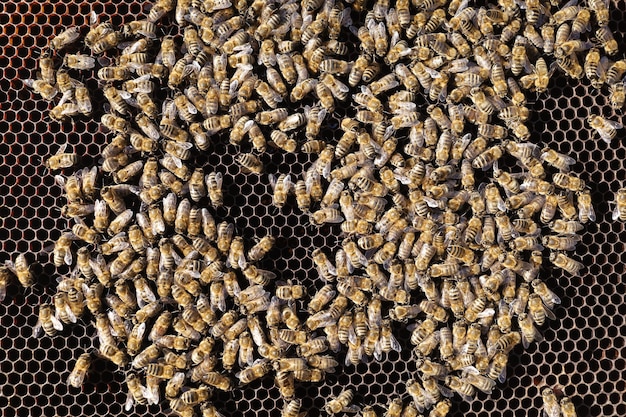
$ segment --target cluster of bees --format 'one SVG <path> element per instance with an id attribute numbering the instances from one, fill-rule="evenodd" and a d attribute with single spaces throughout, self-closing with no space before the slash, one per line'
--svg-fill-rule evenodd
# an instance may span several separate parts
<path id="1" fill-rule="evenodd" d="M 73 273 L 60 279 L 53 303 L 40 306 L 39 328 L 50 336 L 87 313 L 95 322 L 100 346 L 79 357 L 67 383 L 81 386 L 94 354 L 107 358 L 126 372 L 129 403 L 158 404 L 164 398 L 177 416 L 220 415 L 210 401 L 213 389 L 228 391 L 273 373 L 284 402 L 283 417 L 298 417 L 302 401 L 294 397 L 296 381 L 319 382 L 338 365 L 337 353 L 346 348 L 344 364 L 354 365 L 403 348 L 393 334 L 399 323 L 409 328 L 418 372 L 406 384 L 406 395 L 389 401 L 385 416 L 447 415 L 452 394 L 469 400 L 479 391 L 489 393 L 504 376 L 510 350 L 542 339 L 539 330 L 560 300 L 538 276 L 544 259 L 574 275 L 583 266 L 565 253 L 576 248 L 584 222 L 596 220 L 586 182 L 570 172 L 575 159 L 532 143 L 526 94 L 544 94 L 555 69 L 575 78 L 587 77 L 598 90 L 607 84 L 614 109 L 624 108 L 626 59 L 611 61 L 619 50 L 608 25 L 608 7 L 604 0 L 575 3 L 500 0 L 493 5 L 472 8 L 467 1 L 419 0 L 376 1 L 288 0 L 157 0 L 146 18 L 118 27 L 94 18 L 84 38 L 80 27 L 70 28 L 52 39 L 39 61 L 39 77 L 25 82 L 53 105 L 50 118 L 61 121 L 95 111 L 82 77 L 113 56 L 97 73 L 107 105 L 100 122 L 115 135 L 103 150 L 100 165 L 57 178 L 68 200 L 61 213 L 75 222 L 57 241 L 52 255 L 55 266 L 69 265 Z M 223 205 L 222 173 L 194 165 L 194 156 L 221 139 L 240 148 L 236 161 L 245 173 L 264 174 L 262 158 L 269 145 L 281 152 L 317 154 L 317 158 L 299 179 L 296 173 L 267 176 L 274 189 L 273 204 L 281 209 L 291 198 L 313 226 L 335 224 L 343 239 L 332 257 L 328 248 L 317 248 L 311 255 L 324 285 L 309 297 L 301 282 L 276 282 L 276 274 L 256 266 L 275 244 L 271 235 L 251 244 L 236 235 L 233 224 L 216 221 L 214 209 Z M 379 415 L 374 405 L 352 406 L 353 391 L 346 390 L 326 403 L 326 413 L 357 412 L 369 417 Z M 35 282 L 25 257 L 0 269 L 1 289 L 14 274 L 25 287 Z M 611 141 L 622 125 L 593 114 L 588 121 L 604 141 Z M 80 158 L 63 147 L 45 163 L 50 170 L 73 168 Z M 319 134 L 334 117 L 336 107 L 348 109 L 333 139 Z M 626 219 L 626 191 L 618 193 L 614 218 Z M 163 35 L 162 20 L 179 28 L 180 35 Z"/>
<path id="2" fill-rule="evenodd" d="M 576 412 L 575 407 L 570 398 L 564 395 L 561 395 L 561 399 L 557 401 L 557 396 L 554 390 L 548 387 L 542 388 L 541 394 L 543 402 L 543 415 L 547 417 L 576 417 Z"/>

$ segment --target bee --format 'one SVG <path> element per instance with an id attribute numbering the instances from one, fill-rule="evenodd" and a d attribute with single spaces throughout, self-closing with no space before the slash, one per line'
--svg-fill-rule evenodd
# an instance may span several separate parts
<path id="1" fill-rule="evenodd" d="M 624 82 L 619 82 L 609 85 L 610 94 L 610 98 L 609 98 L 611 105 L 614 110 L 620 110 L 623 108 L 626 101 L 626 87 Z"/>
<path id="2" fill-rule="evenodd" d="M 65 30 L 53 38 L 49 43 L 50 48 L 55 51 L 59 51 L 74 43 L 80 36 L 80 27 L 72 27 Z"/>
<path id="3" fill-rule="evenodd" d="M 590 115 L 588 119 L 589 125 L 597 132 L 601 139 L 610 144 L 610 143 L 617 135 L 617 130 L 622 129 L 623 125 L 618 122 L 609 120 L 601 116 L 595 115 Z"/>
<path id="4" fill-rule="evenodd" d="M 585 57 L 585 61 L 584 66 L 585 74 L 592 84 L 598 88 L 601 86 L 598 71 L 600 63 L 600 50 L 597 48 L 592 48 Z"/>
<path id="5" fill-rule="evenodd" d="M 568 56 L 560 59 L 556 61 L 559 67 L 568 75 L 573 78 L 579 79 L 583 76 L 584 70 L 582 66 L 581 66 L 579 62 L 576 54 L 572 54 Z"/>
<path id="6" fill-rule="evenodd" d="M 244 385 L 249 383 L 266 375 L 269 371 L 271 367 L 270 362 L 266 359 L 258 359 L 253 365 L 246 368 L 242 370 L 235 375 L 239 380 L 240 384 Z"/>
<path id="7" fill-rule="evenodd" d="M 619 50 L 619 46 L 612 33 L 608 26 L 602 25 L 596 32 L 596 38 L 599 42 L 604 50 L 608 55 L 615 55 Z"/>
<path id="8" fill-rule="evenodd" d="M 609 13 L 608 6 L 605 1 L 601 0 L 593 0 L 589 2 L 589 8 L 593 11 L 595 15 L 599 25 L 604 25 L 608 24 L 609 20 Z"/>
<path id="9" fill-rule="evenodd" d="M 257 113 L 255 119 L 259 124 L 264 125 L 268 125 L 275 124 L 280 122 L 288 117 L 288 113 L 286 108 L 279 108 L 269 111 L 264 111 Z"/>
<path id="10" fill-rule="evenodd" d="M 66 146 L 68 145 L 64 145 L 59 148 L 56 154 L 51 157 L 45 161 L 45 166 L 50 170 L 56 170 L 65 168 L 69 168 L 76 165 L 79 161 L 79 157 L 78 154 L 65 152 Z"/>
<path id="11" fill-rule="evenodd" d="M 236 157 L 236 161 L 240 164 L 244 172 L 249 172 L 259 174 L 263 171 L 263 165 L 261 161 L 254 155 L 250 153 L 241 153 Z"/>
<path id="12" fill-rule="evenodd" d="M 615 194 L 614 201 L 615 207 L 612 212 L 612 218 L 614 221 L 617 220 L 626 221 L 626 188 L 620 188 Z M 559 229 L 562 230 L 566 229 L 565 225 L 555 224 L 555 229 Z M 583 225 L 577 224 L 576 231 L 581 230 Z M 569 229 L 574 229 L 574 227 L 569 227 Z"/>
<path id="13" fill-rule="evenodd" d="M 237 359 L 239 348 L 239 339 L 235 339 L 225 343 L 221 358 L 223 367 L 227 370 L 232 370 L 233 367 Z"/>
<path id="14" fill-rule="evenodd" d="M 341 392 L 338 396 L 331 399 L 326 402 L 324 409 L 327 413 L 332 415 L 337 414 L 341 412 L 347 412 L 352 413 L 357 412 L 361 409 L 357 405 L 350 405 L 355 393 L 350 389 L 346 389 Z"/>
<path id="15" fill-rule="evenodd" d="M 248 251 L 247 256 L 248 261 L 252 262 L 256 262 L 260 260 L 273 248 L 275 240 L 274 236 L 264 236 Z"/>
<path id="16" fill-rule="evenodd" d="M 222 181 L 223 178 L 221 173 L 213 172 L 208 174 L 205 178 L 206 183 L 206 187 L 211 203 L 214 207 L 221 207 L 223 204 Z"/>
<path id="17" fill-rule="evenodd" d="M 90 16 L 90 23 L 92 26 L 86 36 L 84 41 L 87 46 L 91 48 L 97 40 L 114 31 L 111 22 L 104 22 L 96 25 L 98 18 L 97 14 L 93 11 Z"/>
<path id="18" fill-rule="evenodd" d="M 285 403 L 285 404 L 281 412 L 281 417 L 298 417 L 300 414 L 301 403 L 301 399 L 293 399 L 291 400 Z"/>
<path id="19" fill-rule="evenodd" d="M 63 331 L 63 325 L 55 315 L 53 311 L 52 305 L 48 304 L 42 304 L 39 308 L 39 314 L 37 323 L 34 328 L 33 334 L 36 336 L 40 335 L 42 331 L 47 335 L 51 337 L 55 336 L 58 331 Z"/>
<path id="20" fill-rule="evenodd" d="M 538 325 L 541 326 L 545 323 L 546 317 L 554 320 L 554 315 L 548 307 L 544 305 L 542 300 L 538 293 L 532 293 L 528 298 L 528 312 L 533 321 Z"/>
<path id="21" fill-rule="evenodd" d="M 324 252 L 323 252 L 318 248 L 312 252 L 312 258 L 318 272 L 321 278 L 328 282 L 334 281 L 337 274 L 337 271 L 335 267 L 330 261 Z M 316 306 L 316 304 L 313 305 Z"/>
<path id="22" fill-rule="evenodd" d="M 560 173 L 560 172 L 553 175 L 552 180 L 556 186 L 570 191 L 577 191 L 582 192 L 585 187 L 585 182 L 579 178 L 575 176 L 568 174 Z"/>
<path id="23" fill-rule="evenodd" d="M 230 133 L 229 139 L 231 144 L 235 145 L 239 145 L 243 139 L 246 133 L 248 133 L 251 127 L 255 123 L 247 116 L 243 116 L 234 123 Z"/>
<path id="24" fill-rule="evenodd" d="M 563 417 L 576 417 L 576 411 L 575 407 L 570 398 L 566 397 L 563 397 L 560 401 L 560 407 Z"/>
<path id="25" fill-rule="evenodd" d="M 549 258 L 552 263 L 556 266 L 568 272 L 573 275 L 579 275 L 580 271 L 583 267 L 581 263 L 572 259 L 566 255 L 560 252 L 552 252 Z"/>
<path id="26" fill-rule="evenodd" d="M 147 401 L 144 395 L 146 388 L 142 385 L 140 380 L 138 376 L 134 373 L 128 373 L 126 376 L 126 383 L 129 391 L 127 400 L 125 404 L 125 410 L 129 412 L 134 402 L 142 405 L 146 405 Z"/>
<path id="27" fill-rule="evenodd" d="M 343 60 L 328 58 L 322 61 L 319 66 L 319 70 L 323 73 L 327 73 L 335 75 L 346 75 L 350 73 L 352 67 L 352 63 Z"/>
<path id="28" fill-rule="evenodd" d="M 219 389 L 223 391 L 230 391 L 232 388 L 232 381 L 226 376 L 214 371 L 207 372 L 203 372 L 200 378 L 203 383 L 214 387 Z"/>
<path id="29" fill-rule="evenodd" d="M 277 54 L 276 57 L 280 72 L 284 79 L 291 85 L 295 85 L 297 81 L 297 74 L 296 69 L 294 65 L 294 61 L 291 55 L 287 54 Z"/>
<path id="30" fill-rule="evenodd" d="M 312 78 L 308 78 L 300 82 L 294 86 L 290 94 L 290 100 L 294 103 L 302 100 L 309 94 L 315 90 L 318 84 L 318 80 Z"/>
<path id="31" fill-rule="evenodd" d="M 77 360 L 69 376 L 68 377 L 67 384 L 73 387 L 78 388 L 82 385 L 88 370 L 91 364 L 91 353 L 83 353 Z"/>
<path id="32" fill-rule="evenodd" d="M 580 222 L 584 224 L 590 221 L 595 221 L 596 217 L 595 212 L 593 208 L 591 195 L 588 189 L 578 193 L 577 198 L 579 217 Z"/>
<path id="33" fill-rule="evenodd" d="M 4 300 L 6 296 L 6 289 L 12 278 L 12 274 L 10 269 L 6 266 L 0 266 L 0 302 Z M 33 332 L 38 334 L 38 331 Z M 50 309 L 50 315 L 52 312 Z"/>
<path id="34" fill-rule="evenodd" d="M 551 388 L 546 387 L 542 390 L 541 394 L 543 402 L 543 415 L 547 417 L 557 417 L 561 415 L 561 409 L 554 393 Z"/>
<path id="35" fill-rule="evenodd" d="M 576 163 L 576 160 L 573 158 L 559 153 L 549 148 L 544 148 L 541 155 L 540 159 L 543 161 L 565 173 L 569 172 L 570 166 Z"/>
<path id="36" fill-rule="evenodd" d="M 500 145 L 496 145 L 487 149 L 483 152 L 478 155 L 472 162 L 472 167 L 476 169 L 487 169 L 503 156 L 504 152 L 504 148 Z"/>
<path id="37" fill-rule="evenodd" d="M 24 254 L 19 254 L 16 258 L 14 262 L 8 261 L 6 262 L 6 266 L 17 278 L 21 285 L 25 288 L 31 287 L 34 283 L 34 277 L 31 270 L 31 266 L 28 261 Z"/>
<path id="38" fill-rule="evenodd" d="M 474 386 L 467 382 L 465 378 L 460 378 L 456 376 L 447 376 L 445 379 L 445 383 L 447 387 L 461 396 L 464 400 L 471 400 L 471 398 L 475 396 L 475 390 Z"/>
<path id="39" fill-rule="evenodd" d="M 124 66 L 111 66 L 107 67 L 104 67 L 98 70 L 97 75 L 100 80 L 108 82 L 115 81 L 124 81 L 130 78 L 130 72 L 128 68 Z"/>
<path id="40" fill-rule="evenodd" d="M 99 24 L 95 29 L 94 34 L 94 38 L 89 46 L 92 53 L 97 55 L 101 54 L 105 51 L 114 48 L 122 41 L 124 37 L 122 33 L 113 30 L 110 22 Z"/>
<path id="41" fill-rule="evenodd" d="M 370 62 L 367 56 L 363 55 L 359 55 L 359 56 L 353 64 L 348 77 L 348 84 L 352 87 L 354 87 L 360 83 L 362 79 L 363 74 L 367 68 Z"/>
<path id="42" fill-rule="evenodd" d="M 137 99 L 138 105 L 140 105 L 143 112 L 136 115 L 135 120 L 137 124 L 140 129 L 147 137 L 153 141 L 157 141 L 161 136 L 158 128 L 150 119 L 152 113 L 157 114 L 156 105 L 152 106 L 154 103 L 151 104 L 146 102 L 141 98 L 145 96 L 141 93 L 137 95 Z M 150 98 L 146 94 L 145 97 Z M 131 134 L 131 141 L 132 139 L 132 132 Z M 156 145 L 151 145 L 156 147 Z M 144 146 L 142 146 L 143 151 Z M 152 149 L 153 151 L 157 149 Z"/>

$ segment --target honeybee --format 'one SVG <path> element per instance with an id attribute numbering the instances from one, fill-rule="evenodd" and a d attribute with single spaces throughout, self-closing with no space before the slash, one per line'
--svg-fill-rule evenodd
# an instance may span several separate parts
<path id="1" fill-rule="evenodd" d="M 547 417 L 557 417 L 561 415 L 561 409 L 554 393 L 551 388 L 547 387 L 542 390 L 541 394 L 543 402 L 543 415 Z"/>
<path id="2" fill-rule="evenodd" d="M 93 33 L 93 38 L 90 45 L 86 42 L 90 48 L 93 54 L 100 54 L 107 50 L 114 48 L 123 40 L 124 36 L 119 31 L 114 31 L 110 22 L 102 23 L 90 31 L 90 34 Z"/>
<path id="3" fill-rule="evenodd" d="M 573 275 L 579 275 L 580 271 L 584 266 L 580 262 L 576 261 L 564 254 L 560 252 L 552 252 L 549 258 L 552 263 L 556 266 L 563 269 Z"/>
<path id="4" fill-rule="evenodd" d="M 283 207 L 290 192 L 293 184 L 291 181 L 291 176 L 286 174 L 282 174 L 277 178 L 272 174 L 270 174 L 269 178 L 271 186 L 274 190 L 273 197 L 273 204 L 280 209 Z"/>
<path id="5" fill-rule="evenodd" d="M 592 199 L 589 190 L 585 190 L 577 194 L 577 201 L 578 205 L 579 217 L 580 222 L 584 224 L 590 221 L 595 221 L 596 217 L 595 212 L 593 208 Z"/>
<path id="6" fill-rule="evenodd" d="M 350 404 L 354 396 L 354 392 L 350 389 L 346 389 L 341 392 L 338 396 L 327 401 L 323 409 L 329 414 L 333 415 L 342 412 L 354 413 L 359 411 L 360 407 Z"/>
<path id="7" fill-rule="evenodd" d="M 617 220 L 626 221 L 626 188 L 620 188 L 615 194 L 614 201 L 615 207 L 612 212 L 612 218 L 614 221 Z M 558 224 L 560 225 L 555 224 L 555 228 L 562 230 L 566 229 L 565 225 Z M 578 224 L 576 228 L 577 231 L 582 229 L 582 225 Z M 568 229 L 574 229 L 572 226 Z M 558 233 L 563 233 L 562 231 Z"/>
<path id="8" fill-rule="evenodd" d="M 560 401 L 560 407 L 563 417 L 576 417 L 576 410 L 574 405 L 569 397 L 563 397 Z"/>
<path id="9" fill-rule="evenodd" d="M 52 50 L 59 51 L 65 48 L 75 42 L 80 36 L 80 27 L 72 27 L 67 29 L 60 33 L 56 36 L 49 42 L 49 46 Z"/>
<path id="10" fill-rule="evenodd" d="M 247 116 L 243 116 L 234 123 L 229 136 L 230 143 L 235 145 L 239 145 L 243 139 L 245 134 L 249 131 L 251 127 L 255 122 Z"/>
<path id="11" fill-rule="evenodd" d="M 266 375 L 269 371 L 271 367 L 270 362 L 266 359 L 258 359 L 253 365 L 246 368 L 239 372 L 235 375 L 239 380 L 240 384 L 244 385 L 249 383 Z"/>
<path id="12" fill-rule="evenodd" d="M 301 403 L 301 399 L 293 399 L 291 400 L 285 403 L 285 404 L 281 412 L 281 417 L 298 417 L 300 414 Z"/>
<path id="13" fill-rule="evenodd" d="M 126 376 L 126 383 L 129 391 L 127 400 L 125 404 L 125 410 L 129 412 L 135 402 L 139 404 L 144 405 L 148 403 L 144 395 L 146 388 L 142 385 L 140 380 L 138 376 L 134 373 L 128 373 Z"/>
<path id="14" fill-rule="evenodd" d="M 83 353 L 77 360 L 69 376 L 67 381 L 68 385 L 78 388 L 82 385 L 88 370 L 91 364 L 91 353 Z"/>
<path id="15" fill-rule="evenodd" d="M 65 152 L 67 145 L 65 144 L 58 149 L 57 153 L 45 161 L 45 166 L 50 170 L 56 170 L 65 168 L 69 168 L 75 165 L 79 162 L 79 158 L 78 154 L 74 153 Z"/>
<path id="16" fill-rule="evenodd" d="M 53 311 L 52 305 L 45 303 L 47 304 L 41 304 L 39 308 L 39 314 L 37 323 L 34 328 L 33 333 L 35 336 L 39 336 L 42 331 L 47 335 L 51 337 L 55 336 L 57 332 L 63 330 L 63 325 L 55 315 Z"/>
<path id="17" fill-rule="evenodd" d="M 622 129 L 623 125 L 618 122 L 609 120 L 601 116 L 595 115 L 589 115 L 588 122 L 593 129 L 597 132 L 601 139 L 608 143 L 617 136 L 617 130 Z"/>
<path id="18" fill-rule="evenodd" d="M 619 50 L 619 46 L 612 33 L 608 26 L 602 25 L 596 32 L 596 38 L 599 42 L 604 50 L 608 55 L 615 55 Z"/>
<path id="19" fill-rule="evenodd" d="M 485 170 L 492 166 L 494 162 L 501 158 L 504 153 L 504 148 L 500 145 L 496 145 L 487 149 L 483 152 L 478 155 L 472 162 L 472 167 L 476 169 L 481 169 Z"/>
<path id="20" fill-rule="evenodd" d="M 31 270 L 31 266 L 28 261 L 24 254 L 19 254 L 16 258 L 14 262 L 8 261 L 5 264 L 8 269 L 17 277 L 21 285 L 25 288 L 31 287 L 34 283 L 34 277 Z"/>
<path id="21" fill-rule="evenodd" d="M 263 171 L 263 165 L 261 161 L 254 155 L 250 153 L 241 153 L 236 157 L 236 161 L 240 164 L 244 172 L 249 172 L 259 174 Z"/>

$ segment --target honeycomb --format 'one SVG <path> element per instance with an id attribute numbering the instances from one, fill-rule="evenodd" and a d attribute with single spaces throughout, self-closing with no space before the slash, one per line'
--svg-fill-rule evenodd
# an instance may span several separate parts
<path id="1" fill-rule="evenodd" d="M 107 14 L 115 25 L 146 16 L 142 1 L 94 2 L 64 0 L 55 3 L 40 1 L 0 3 L 0 92 L 2 142 L 0 146 L 0 263 L 23 252 L 39 262 L 38 284 L 27 291 L 12 283 L 0 308 L 0 408 L 4 415 L 122 415 L 126 394 L 123 374 L 110 362 L 98 358 L 81 389 L 70 388 L 65 382 L 75 359 L 94 344 L 95 330 L 88 322 L 68 327 L 57 337 L 34 338 L 31 331 L 37 320 L 37 306 L 54 295 L 56 270 L 50 263 L 48 248 L 68 226 L 60 213 L 61 190 L 42 162 L 64 142 L 82 157 L 81 165 L 90 166 L 107 139 L 97 122 L 81 120 L 63 124 L 46 120 L 47 103 L 35 97 L 21 80 L 34 77 L 37 59 L 51 36 L 70 26 L 88 24 L 88 13 Z M 533 140 L 578 159 L 574 169 L 590 186 L 599 221 L 588 225 L 576 255 L 587 266 L 581 277 L 572 277 L 547 265 L 541 276 L 564 302 L 555 312 L 557 319 L 542 329 L 545 340 L 524 351 L 520 345 L 511 354 L 507 370 L 508 378 L 489 396 L 481 393 L 470 403 L 454 397 L 451 416 L 504 415 L 539 416 L 541 404 L 540 385 L 561 386 L 574 403 L 579 416 L 626 416 L 625 284 L 620 280 L 626 266 L 626 232 L 624 223 L 610 221 L 610 203 L 625 174 L 626 144 L 617 139 L 610 145 L 594 139 L 585 119 L 592 113 L 619 120 L 609 104 L 607 96 L 591 87 L 587 81 L 578 82 L 555 74 L 547 95 L 537 97 L 532 105 Z M 306 284 L 310 293 L 322 286 L 309 256 L 315 247 L 336 248 L 338 231 L 328 226 L 317 228 L 308 225 L 307 219 L 289 204 L 280 211 L 271 205 L 271 188 L 257 176 L 242 174 L 234 161 L 236 151 L 233 145 L 217 144 L 205 162 L 224 172 L 224 205 L 216 215 L 235 223 L 238 233 L 247 239 L 268 234 L 280 236 L 273 250 L 259 266 L 276 272 L 282 280 L 294 277 Z M 404 352 L 391 352 L 384 361 L 339 368 L 335 374 L 329 374 L 323 385 L 297 385 L 296 396 L 303 399 L 302 409 L 315 417 L 328 397 L 335 396 L 347 385 L 356 390 L 355 404 L 386 404 L 391 397 L 404 392 L 404 383 L 416 370 L 411 355 L 408 330 L 397 334 Z M 218 392 L 214 403 L 226 416 L 275 415 L 282 405 L 278 391 L 269 377 L 228 393 Z M 300 174 L 310 163 L 309 156 L 268 151 L 262 159 L 269 172 Z M 624 0 L 613 2 L 610 26 L 621 43 L 626 32 L 626 5 Z M 165 406 L 137 406 L 132 415 L 165 415 Z M 91 91 L 98 89 L 96 80 L 84 80 Z M 337 120 L 328 124 L 329 130 L 337 126 Z"/>

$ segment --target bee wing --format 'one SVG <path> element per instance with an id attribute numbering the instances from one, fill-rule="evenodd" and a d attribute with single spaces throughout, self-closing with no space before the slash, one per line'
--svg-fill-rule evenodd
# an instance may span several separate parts
<path id="1" fill-rule="evenodd" d="M 560 407 L 557 402 L 554 405 L 546 404 L 545 403 L 542 412 L 542 417 L 559 417 L 561 414 Z"/>
<path id="2" fill-rule="evenodd" d="M 22 82 L 28 87 L 32 89 L 35 81 L 34 79 L 27 79 Z"/>
<path id="3" fill-rule="evenodd" d="M 610 66 L 611 66 L 611 62 L 608 57 L 604 56 L 600 58 L 600 62 L 598 65 L 598 79 L 603 80 L 605 79 L 607 71 L 608 71 Z M 617 87 L 617 84 L 613 86 L 609 86 L 609 91 L 613 91 L 613 87 Z M 626 84 L 626 80 L 622 80 L 620 83 L 618 80 L 618 84 Z"/>
<path id="4" fill-rule="evenodd" d="M 606 129 L 600 128 L 596 128 L 597 133 L 599 134 L 600 138 L 608 144 L 610 144 L 612 139 L 610 133 Z"/>
<path id="5" fill-rule="evenodd" d="M 239 257 L 236 260 L 236 262 L 240 269 L 244 270 L 247 266 L 247 262 L 244 254 L 242 252 Z M 229 259 L 227 259 L 227 267 L 229 263 L 230 265 Z"/>
<path id="6" fill-rule="evenodd" d="M 64 143 L 64 144 L 60 146 L 56 153 L 56 155 L 60 155 L 60 154 L 64 153 L 67 147 L 67 143 Z"/>
<path id="7" fill-rule="evenodd" d="M 592 206 L 590 206 L 580 210 L 579 217 L 579 221 L 580 219 L 582 223 L 582 217 L 584 212 L 586 214 L 590 221 L 595 222 L 596 220 L 596 216 L 595 211 Z"/>
<path id="8" fill-rule="evenodd" d="M 485 318 L 493 316 L 495 314 L 495 310 L 492 308 L 487 308 L 485 309 L 476 316 L 479 318 Z"/>
<path id="9" fill-rule="evenodd" d="M 543 305 L 544 310 L 546 317 L 547 317 L 551 320 L 555 320 L 556 318 L 556 317 L 550 308 L 549 308 L 545 305 Z"/>
<path id="10" fill-rule="evenodd" d="M 63 188 L 65 187 L 66 181 L 64 177 L 62 175 L 58 174 L 54 176 L 56 184 Z"/>
<path id="11" fill-rule="evenodd" d="M 389 336 L 390 346 L 391 344 L 391 349 L 397 352 L 401 352 L 402 348 L 399 342 L 393 334 L 390 334 Z"/>
<path id="12" fill-rule="evenodd" d="M 124 407 L 125 411 L 130 411 L 132 408 L 134 404 L 134 399 L 131 393 L 129 392 L 128 392 L 126 401 Z"/>
<path id="13" fill-rule="evenodd" d="M 623 128 L 623 125 L 619 122 L 611 120 L 606 120 L 605 118 L 605 121 L 608 125 L 614 129 L 618 130 Z"/>
<path id="14" fill-rule="evenodd" d="M 68 91 L 66 91 L 61 98 L 58 103 L 58 106 L 61 106 L 72 99 L 73 97 L 74 99 L 74 91 L 70 90 Z"/>
<path id="15" fill-rule="evenodd" d="M 424 69 L 432 79 L 437 79 L 442 77 L 440 72 L 432 68 L 425 66 Z"/>
<path id="16" fill-rule="evenodd" d="M 73 254 L 71 249 L 67 249 L 65 252 L 64 258 L 63 258 L 66 265 L 71 266 L 72 264 L 73 258 Z"/>
<path id="17" fill-rule="evenodd" d="M 352 344 L 356 344 L 357 342 L 358 337 L 356 334 L 353 323 L 351 324 L 348 329 L 348 341 Z"/>
<path id="18" fill-rule="evenodd" d="M 276 186 L 277 180 L 276 176 L 272 174 L 269 174 L 268 176 L 270 184 L 272 188 L 272 190 L 275 190 Z"/>
<path id="19" fill-rule="evenodd" d="M 427 205 L 431 208 L 438 208 L 439 206 L 439 201 L 431 198 L 429 197 L 424 196 L 423 198 Z"/>
<path id="20" fill-rule="evenodd" d="M 619 206 L 617 204 L 616 206 L 612 212 L 612 220 L 615 221 L 619 219 L 621 215 L 621 211 Z"/>
<path id="21" fill-rule="evenodd" d="M 374 353 L 373 352 L 374 358 L 378 361 L 382 361 L 383 345 L 382 339 L 378 339 L 375 344 Z"/>
<path id="22" fill-rule="evenodd" d="M 288 192 L 292 189 L 293 184 L 291 180 L 291 177 L 288 173 L 283 179 L 283 186 L 287 193 Z"/>
<path id="23" fill-rule="evenodd" d="M 446 102 L 447 94 L 447 85 L 448 84 L 444 85 L 438 97 L 439 102 Z"/>
<path id="24" fill-rule="evenodd" d="M 552 77 L 552 76 L 556 70 L 558 66 L 558 64 L 555 60 L 550 66 L 548 70 L 548 78 Z M 590 47 L 594 45 L 590 44 Z"/>
<path id="25" fill-rule="evenodd" d="M 348 413 L 357 413 L 361 410 L 360 406 L 356 405 L 353 405 L 355 404 L 344 407 L 341 411 L 341 412 Z"/>
<path id="26" fill-rule="evenodd" d="M 144 397 L 149 405 L 154 405 L 158 404 L 159 400 L 159 388 L 157 384 L 156 386 L 152 387 L 146 387 L 143 392 Z"/>
<path id="27" fill-rule="evenodd" d="M 241 349 L 240 347 L 239 351 L 238 360 L 238 365 L 242 368 L 253 365 L 254 360 L 253 349 Z"/>
<path id="28" fill-rule="evenodd" d="M 42 335 L 43 331 L 42 323 L 39 319 L 33 328 L 33 335 L 34 337 L 38 337 Z M 62 328 L 61 329 L 62 331 Z"/>
<path id="29" fill-rule="evenodd" d="M 411 183 L 411 179 L 406 175 L 402 168 L 396 168 L 394 171 L 394 175 L 395 179 L 399 181 L 402 185 L 407 185 Z"/>
<path id="30" fill-rule="evenodd" d="M 498 382 L 503 383 L 506 381 L 506 366 L 505 366 L 500 374 L 497 379 Z"/>
<path id="31" fill-rule="evenodd" d="M 454 393 L 452 390 L 440 384 L 437 384 L 437 388 L 443 396 L 450 398 L 453 397 Z M 431 396 L 428 397 L 432 400 L 433 400 L 433 397 Z M 433 401 L 433 404 L 437 402 L 435 401 Z"/>

